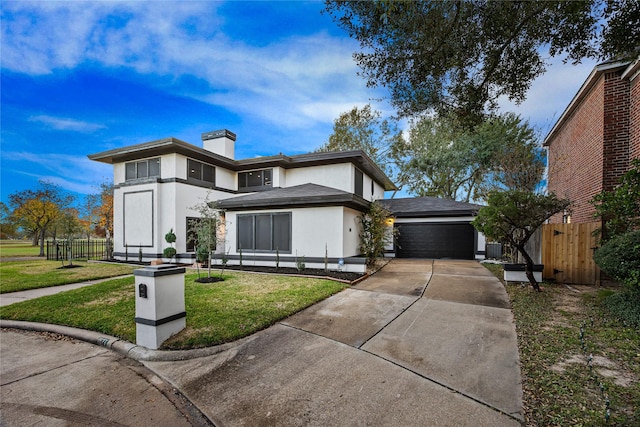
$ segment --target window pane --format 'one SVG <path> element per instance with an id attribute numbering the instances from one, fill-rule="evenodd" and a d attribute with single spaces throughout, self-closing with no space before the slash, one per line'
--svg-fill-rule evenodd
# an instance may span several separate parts
<path id="1" fill-rule="evenodd" d="M 255 215 L 255 237 L 256 241 L 255 248 L 257 250 L 271 250 L 271 215 L 267 214 Z"/>
<path id="2" fill-rule="evenodd" d="M 205 182 L 215 183 L 214 176 L 214 167 L 206 164 L 202 164 L 202 180 L 207 181 Z"/>
<path id="3" fill-rule="evenodd" d="M 354 191 L 356 195 L 363 196 L 363 172 L 357 169 L 355 171 L 355 191 Z"/>
<path id="4" fill-rule="evenodd" d="M 271 187 L 272 185 L 272 169 L 268 169 L 263 171 L 264 178 L 264 182 L 263 185 Z"/>
<path id="5" fill-rule="evenodd" d="M 243 172 L 238 174 L 238 187 L 241 188 L 246 188 L 247 184 L 247 173 L 245 172 Z"/>
<path id="6" fill-rule="evenodd" d="M 201 180 L 202 175 L 201 168 L 201 163 L 195 161 L 190 159 L 188 159 L 188 178 L 194 179 Z"/>
<path id="7" fill-rule="evenodd" d="M 146 161 L 137 162 L 137 177 L 140 178 L 144 178 L 148 177 L 148 172 L 147 161 L 145 160 Z"/>
<path id="8" fill-rule="evenodd" d="M 160 158 L 149 159 L 149 177 L 160 177 Z"/>
<path id="9" fill-rule="evenodd" d="M 195 252 L 196 247 L 196 243 L 197 237 L 194 228 L 198 225 L 199 218 L 191 218 L 187 217 L 186 222 L 187 220 L 187 243 L 186 248 L 187 252 Z"/>
<path id="10" fill-rule="evenodd" d="M 277 250 L 281 252 L 291 252 L 291 213 L 273 214 L 273 250 Z"/>
<path id="11" fill-rule="evenodd" d="M 242 215 L 238 217 L 238 224 L 237 228 L 238 240 L 238 250 L 254 250 L 254 242 L 253 237 L 254 233 L 253 226 L 253 215 Z"/>
<path id="12" fill-rule="evenodd" d="M 263 185 L 262 182 L 262 171 L 254 171 L 252 172 L 248 172 L 248 184 L 246 184 L 250 187 L 259 187 Z"/>
<path id="13" fill-rule="evenodd" d="M 133 163 L 126 163 L 125 167 L 126 171 L 126 180 L 131 180 L 136 179 L 137 175 L 136 174 L 136 164 L 132 162 Z"/>

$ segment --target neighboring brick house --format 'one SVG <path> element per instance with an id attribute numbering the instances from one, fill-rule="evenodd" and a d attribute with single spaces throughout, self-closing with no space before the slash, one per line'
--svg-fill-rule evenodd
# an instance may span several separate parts
<path id="1" fill-rule="evenodd" d="M 573 201 L 571 216 L 567 213 L 556 215 L 551 219 L 551 223 L 571 222 L 578 223 L 593 222 L 594 207 L 588 202 L 599 192 L 612 189 L 621 177 L 629 168 L 631 159 L 640 158 L 640 60 L 631 62 L 608 61 L 596 66 L 543 142 L 548 151 L 548 191 Z"/>

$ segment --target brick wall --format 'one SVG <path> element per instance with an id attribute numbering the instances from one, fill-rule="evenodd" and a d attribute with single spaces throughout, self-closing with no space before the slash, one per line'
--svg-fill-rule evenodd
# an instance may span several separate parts
<path id="1" fill-rule="evenodd" d="M 605 85 L 604 76 L 599 76 L 598 81 L 566 121 L 555 137 L 548 143 L 549 151 L 548 190 L 561 197 L 570 199 L 573 203 L 572 210 L 572 222 L 593 222 L 593 208 L 589 201 L 596 194 L 602 190 L 603 174 L 603 165 L 604 93 Z M 551 218 L 551 222 L 556 223 L 562 222 L 562 215 L 558 214 Z"/>
<path id="2" fill-rule="evenodd" d="M 618 184 L 620 177 L 629 169 L 630 137 L 630 85 L 628 80 L 620 78 L 624 70 L 613 72 L 605 73 L 604 78 L 604 126 L 603 131 L 604 137 L 603 190 L 611 190 Z"/>
<path id="3" fill-rule="evenodd" d="M 629 129 L 630 137 L 629 147 L 630 149 L 630 159 L 640 158 L 640 74 L 630 81 L 630 131 Z"/>

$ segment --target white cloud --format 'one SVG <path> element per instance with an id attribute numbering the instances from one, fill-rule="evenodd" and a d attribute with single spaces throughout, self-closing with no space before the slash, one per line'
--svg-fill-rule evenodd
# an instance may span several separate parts
<path id="1" fill-rule="evenodd" d="M 104 125 L 71 119 L 55 117 L 46 115 L 30 116 L 29 121 L 42 123 L 56 130 L 67 130 L 86 133 L 93 132 L 107 127 Z"/>
<path id="2" fill-rule="evenodd" d="M 230 38 L 220 30 L 225 19 L 217 14 L 218 2 L 19 2 L 7 2 L 8 7 L 3 10 L 2 65 L 5 69 L 28 74 L 44 74 L 60 69 L 71 69 L 86 63 L 97 64 L 111 68 L 129 68 L 146 75 L 178 78 L 186 74 L 207 81 L 212 89 L 210 93 L 188 93 L 184 95 L 225 107 L 238 114 L 250 115 L 287 128 L 301 129 L 337 116 L 336 111 L 341 108 L 340 112 L 368 101 L 371 91 L 357 74 L 357 67 L 350 56 L 358 44 L 346 37 L 333 37 L 324 31 L 316 34 L 287 38 L 255 46 Z M 319 111 L 317 107 L 327 108 L 326 112 Z"/>
<path id="3" fill-rule="evenodd" d="M 48 153 L 7 152 L 3 151 L 2 156 L 5 168 L 9 162 L 12 168 L 20 168 L 16 173 L 51 182 L 58 185 L 67 190 L 83 194 L 97 193 L 97 186 L 102 182 L 112 180 L 113 175 L 112 166 L 90 160 L 84 156 Z"/>

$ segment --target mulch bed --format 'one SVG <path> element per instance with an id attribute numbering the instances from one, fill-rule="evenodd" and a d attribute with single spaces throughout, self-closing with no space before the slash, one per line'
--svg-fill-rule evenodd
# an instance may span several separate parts
<path id="1" fill-rule="evenodd" d="M 364 274 L 351 272 L 343 272 L 330 270 L 306 268 L 300 271 L 295 268 L 289 267 L 282 267 L 248 266 L 241 266 L 234 265 L 232 266 L 227 266 L 224 270 L 230 270 L 265 273 L 280 274 L 287 274 L 320 277 L 327 277 L 344 281 L 352 282 L 361 278 L 365 275 Z M 212 266 L 212 268 L 220 269 L 220 266 Z"/>

